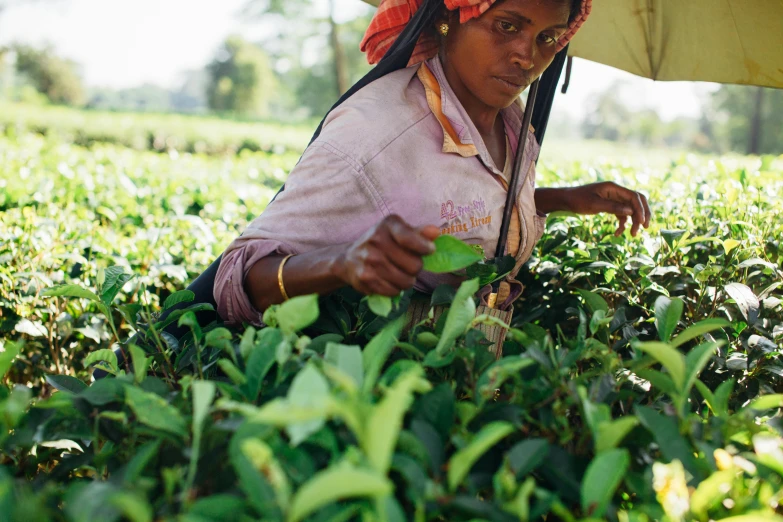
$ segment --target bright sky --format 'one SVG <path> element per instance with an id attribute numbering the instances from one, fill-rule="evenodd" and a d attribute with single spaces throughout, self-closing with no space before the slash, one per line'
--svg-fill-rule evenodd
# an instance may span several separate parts
<path id="1" fill-rule="evenodd" d="M 48 0 L 35 2 L 30 1 L 7 11 L 0 18 L 0 45 L 15 41 L 40 45 L 51 43 L 59 54 L 81 63 L 86 84 L 93 86 L 126 87 L 149 83 L 172 87 L 177 86 L 182 71 L 200 68 L 210 61 L 221 42 L 228 34 L 239 33 L 251 38 L 260 38 L 264 29 L 257 24 L 248 24 L 238 16 L 247 0 Z M 594 63 L 576 60 L 571 87 L 567 95 L 558 97 L 555 108 L 581 118 L 586 111 L 592 95 L 605 89 L 619 78 L 629 83 L 623 93 L 634 96 L 624 101 L 632 108 L 654 107 L 666 120 L 681 115 L 698 116 L 705 94 L 715 88 L 709 84 L 654 82 Z M 346 18 L 367 7 L 359 0 L 338 0 L 338 9 Z M 326 0 L 318 0 L 323 7 Z"/>

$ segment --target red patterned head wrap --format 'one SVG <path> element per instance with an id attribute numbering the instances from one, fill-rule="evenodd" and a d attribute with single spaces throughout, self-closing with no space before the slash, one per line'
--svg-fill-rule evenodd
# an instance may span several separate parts
<path id="1" fill-rule="evenodd" d="M 391 46 L 418 9 L 425 0 L 382 0 L 378 9 L 361 43 L 361 50 L 367 53 L 367 57 L 370 64 L 376 64 Z M 444 0 L 446 7 L 450 10 L 460 9 L 460 24 L 480 16 L 492 6 L 496 0 Z M 424 61 L 437 53 L 439 43 L 436 38 L 430 35 L 423 35 L 419 41 L 409 63 L 411 65 Z M 567 31 L 558 41 L 557 50 L 562 50 L 590 14 L 592 0 L 582 0 L 581 10 L 571 22 Z"/>

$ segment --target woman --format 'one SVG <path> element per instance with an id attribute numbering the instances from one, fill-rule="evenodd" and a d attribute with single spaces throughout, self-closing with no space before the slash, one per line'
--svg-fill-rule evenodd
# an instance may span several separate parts
<path id="1" fill-rule="evenodd" d="M 259 326 L 264 309 L 294 296 L 313 293 L 326 294 L 348 285 L 362 293 L 392 296 L 412 287 L 428 293 L 441 283 L 457 284 L 457 277 L 422 273 L 422 257 L 433 251 L 433 239 L 445 232 L 492 253 L 497 243 L 509 177 L 522 122 L 521 93 L 542 74 L 589 13 L 589 0 L 447 0 L 440 16 L 428 37 L 422 37 L 408 67 L 387 75 L 362 88 L 327 116 L 321 132 L 289 175 L 285 190 L 224 253 L 213 288 L 219 314 L 228 325 L 248 322 Z M 608 182 L 569 189 L 536 189 L 534 165 L 530 159 L 521 172 L 527 176 L 520 185 L 507 247 L 517 264 L 502 286 L 498 307 L 507 310 L 523 289 L 514 277 L 543 233 L 545 214 L 559 209 L 588 214 L 611 212 L 619 218 L 618 236 L 625 230 L 627 217 L 632 217 L 632 234 L 649 225 L 650 211 L 643 195 Z M 422 0 L 384 0 L 362 43 L 371 63 L 380 59 Z M 537 158 L 535 138 L 527 131 L 528 158 Z"/>

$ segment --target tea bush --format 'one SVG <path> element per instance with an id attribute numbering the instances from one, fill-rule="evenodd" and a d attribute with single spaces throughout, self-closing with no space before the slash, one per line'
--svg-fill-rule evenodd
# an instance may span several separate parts
<path id="1" fill-rule="evenodd" d="M 199 324 L 193 312 L 206 305 L 188 305 L 163 319 L 160 311 L 190 302 L 192 294 L 182 290 L 265 205 L 297 157 L 259 153 L 219 159 L 197 155 L 145 153 L 108 145 L 85 148 L 25 133 L 0 139 L 0 329 L 2 333 L 0 405 L 0 513 L 11 520 L 418 520 L 783 521 L 783 405 L 781 224 L 776 215 L 783 189 L 781 159 L 684 157 L 661 171 L 602 161 L 539 169 L 545 186 L 611 179 L 648 190 L 656 216 L 640 239 L 614 238 L 612 219 L 555 214 L 521 278 L 527 287 L 498 361 L 475 326 L 492 319 L 475 316 L 475 280 L 468 279 L 459 290 L 438 289 L 431 302 L 450 305 L 447 313 L 402 332 L 409 293 L 387 307 L 349 291 L 296 298 L 265 313 L 266 328 L 230 330 L 219 324 Z M 188 332 L 176 339 L 162 329 L 174 321 Z M 90 376 L 96 368 L 110 375 L 97 381 Z"/>

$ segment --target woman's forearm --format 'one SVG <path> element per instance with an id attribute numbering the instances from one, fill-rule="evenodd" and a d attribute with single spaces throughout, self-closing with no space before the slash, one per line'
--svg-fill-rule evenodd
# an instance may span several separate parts
<path id="1" fill-rule="evenodd" d="M 571 194 L 569 188 L 536 188 L 535 193 L 535 202 L 537 210 L 545 214 L 557 211 L 572 211 L 572 205 L 570 199 Z"/>
<path id="2" fill-rule="evenodd" d="M 336 245 L 293 256 L 284 265 L 283 275 L 284 287 L 289 298 L 301 295 L 316 293 L 323 296 L 347 285 L 341 275 L 342 266 L 341 259 L 347 245 Z M 284 255 L 272 255 L 259 260 L 248 272 L 244 282 L 244 289 L 254 307 L 262 312 L 272 305 L 282 303 L 283 299 L 278 280 L 278 271 Z"/>

